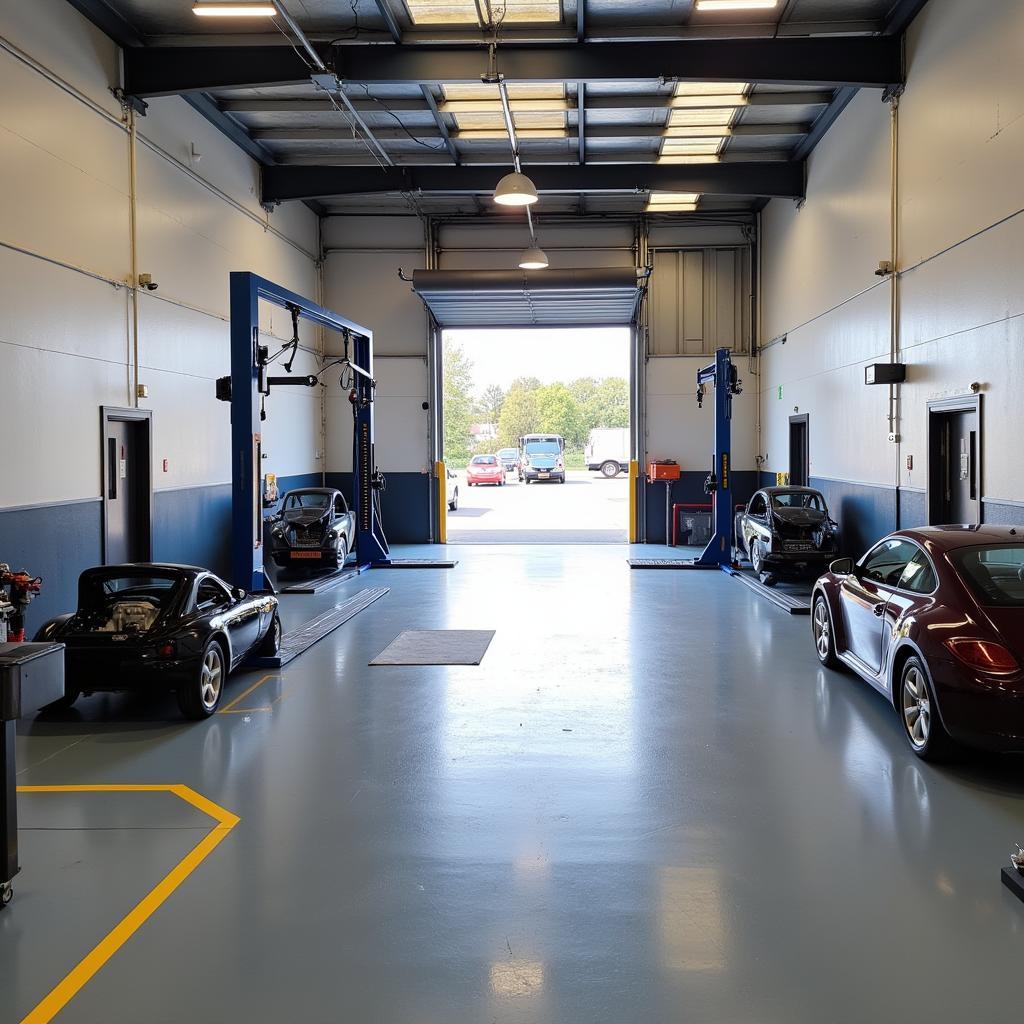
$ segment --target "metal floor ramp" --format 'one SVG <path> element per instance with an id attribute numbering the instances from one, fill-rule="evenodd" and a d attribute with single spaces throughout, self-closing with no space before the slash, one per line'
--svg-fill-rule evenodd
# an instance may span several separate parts
<path id="1" fill-rule="evenodd" d="M 441 560 L 402 558 L 391 560 L 385 563 L 373 563 L 374 568 L 410 569 L 417 568 L 443 568 L 448 569 L 453 568 L 458 564 L 458 560 Z"/>
<path id="2" fill-rule="evenodd" d="M 753 576 L 738 570 L 731 570 L 731 575 L 757 594 L 792 615 L 810 615 L 810 600 L 808 596 L 781 591 L 775 588 L 769 587 Z"/>
<path id="3" fill-rule="evenodd" d="M 684 570 L 717 570 L 721 567 L 717 564 L 698 564 L 692 559 L 687 560 L 681 559 L 633 558 L 629 558 L 627 561 L 631 569 Z"/>
<path id="4" fill-rule="evenodd" d="M 359 570 L 355 568 L 336 569 L 329 573 L 303 580 L 282 588 L 280 592 L 286 594 L 315 594 L 331 588 L 354 577 L 359 575 Z"/>
<path id="5" fill-rule="evenodd" d="M 371 588 L 360 592 L 318 616 L 285 633 L 278 654 L 270 657 L 253 657 L 246 662 L 246 668 L 280 668 L 292 661 L 330 633 L 389 592 L 389 588 Z"/>

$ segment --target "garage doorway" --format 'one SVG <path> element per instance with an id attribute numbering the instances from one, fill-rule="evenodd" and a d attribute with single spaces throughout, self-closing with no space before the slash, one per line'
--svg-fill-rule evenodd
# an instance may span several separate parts
<path id="1" fill-rule="evenodd" d="M 117 564 L 152 561 L 152 414 L 150 410 L 114 408 L 101 406 L 101 453 L 103 528 L 103 564 Z"/>
<path id="2" fill-rule="evenodd" d="M 451 329 L 441 332 L 442 426 L 444 460 L 448 473 L 447 543 L 626 543 L 629 531 L 629 464 L 631 456 L 631 363 L 634 331 L 628 327 L 590 327 L 586 328 Z"/>
<path id="3" fill-rule="evenodd" d="M 928 403 L 928 524 L 933 525 L 956 524 L 979 525 L 982 520 L 982 395 Z"/>

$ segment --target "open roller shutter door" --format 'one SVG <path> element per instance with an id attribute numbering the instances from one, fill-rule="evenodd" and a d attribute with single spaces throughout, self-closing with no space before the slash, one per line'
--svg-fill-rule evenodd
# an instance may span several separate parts
<path id="1" fill-rule="evenodd" d="M 595 269 L 524 271 L 415 270 L 413 276 L 413 290 L 419 295 L 441 327 L 556 327 L 629 325 L 634 321 L 644 279 L 632 268 L 599 268 Z"/>

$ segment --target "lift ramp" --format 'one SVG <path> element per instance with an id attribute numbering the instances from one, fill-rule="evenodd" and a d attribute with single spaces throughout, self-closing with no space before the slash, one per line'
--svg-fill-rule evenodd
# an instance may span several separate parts
<path id="1" fill-rule="evenodd" d="M 359 568 L 353 567 L 335 570 L 326 574 L 299 581 L 291 585 L 281 588 L 280 593 L 285 594 L 316 594 L 332 588 L 360 574 Z"/>
<path id="2" fill-rule="evenodd" d="M 249 658 L 245 664 L 246 668 L 281 668 L 305 652 L 316 643 L 388 593 L 390 588 L 371 588 L 362 591 L 318 616 L 285 633 L 278 654 L 271 656 Z"/>
<path id="3" fill-rule="evenodd" d="M 457 566 L 458 560 L 436 560 L 407 558 L 409 559 L 391 559 L 386 562 L 373 563 L 372 568 L 416 569 L 421 568 L 439 568 L 450 569 Z"/>
<path id="4" fill-rule="evenodd" d="M 740 570 L 732 569 L 726 571 L 732 576 L 751 590 L 771 603 L 792 615 L 809 615 L 811 610 L 810 599 L 809 595 L 799 594 L 767 586 L 754 576 Z"/>

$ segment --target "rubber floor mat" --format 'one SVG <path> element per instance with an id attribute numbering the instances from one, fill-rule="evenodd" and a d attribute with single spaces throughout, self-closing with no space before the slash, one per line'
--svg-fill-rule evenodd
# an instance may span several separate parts
<path id="1" fill-rule="evenodd" d="M 496 631 L 490 630 L 409 630 L 403 632 L 368 664 L 373 665 L 480 665 Z"/>

